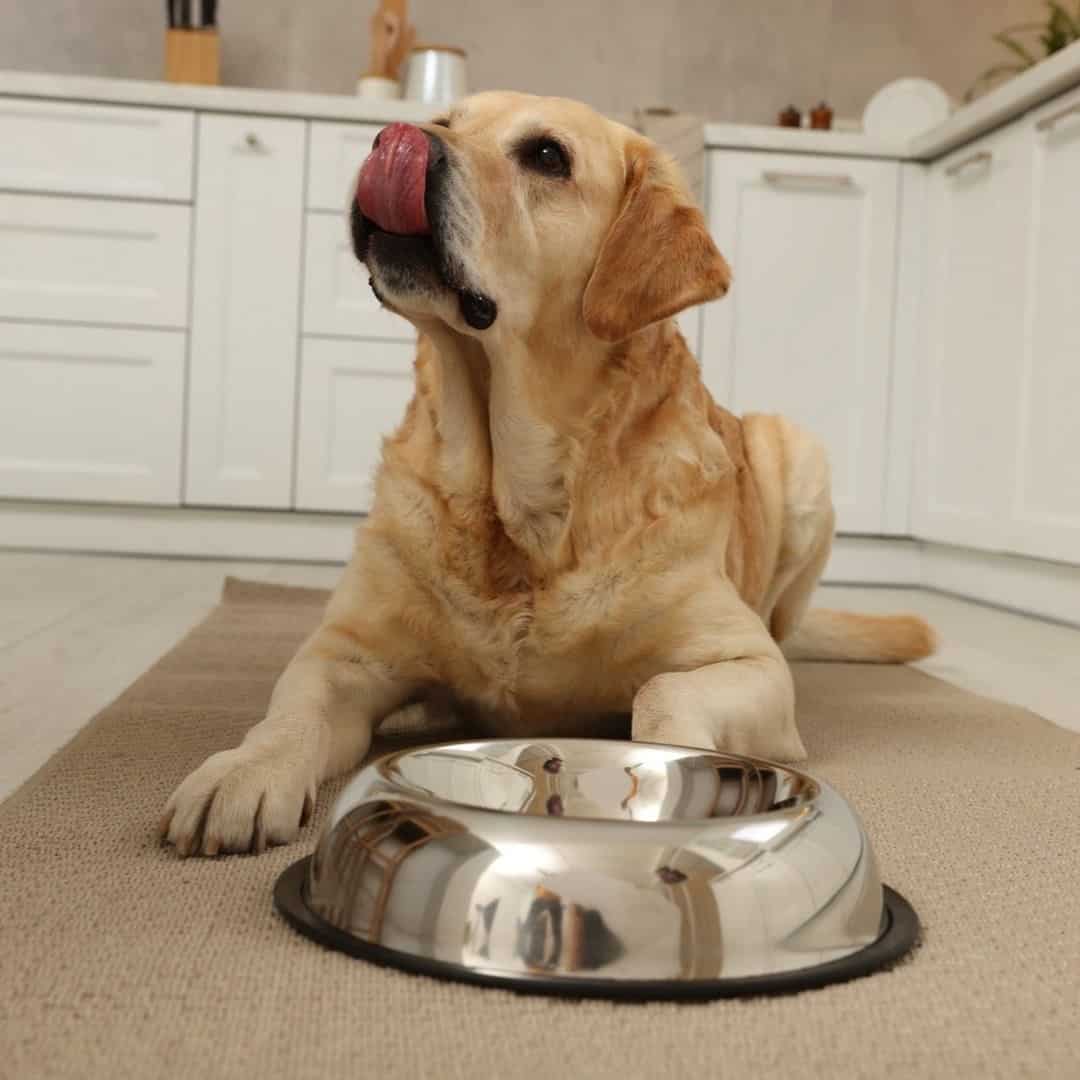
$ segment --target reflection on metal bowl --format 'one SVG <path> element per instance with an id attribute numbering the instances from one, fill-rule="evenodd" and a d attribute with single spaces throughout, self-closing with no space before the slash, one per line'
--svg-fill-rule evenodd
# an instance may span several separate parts
<path id="1" fill-rule="evenodd" d="M 868 839 L 850 806 L 830 786 L 794 769 L 760 760 L 655 744 L 583 739 L 538 739 L 454 743 L 391 754 L 363 768 L 341 793 L 314 855 L 295 864 L 280 877 L 275 894 L 278 909 L 297 929 L 327 945 L 408 970 L 536 992 L 615 997 L 706 997 L 803 989 L 868 973 L 900 958 L 919 934 L 917 918 L 901 896 L 882 886 Z"/>

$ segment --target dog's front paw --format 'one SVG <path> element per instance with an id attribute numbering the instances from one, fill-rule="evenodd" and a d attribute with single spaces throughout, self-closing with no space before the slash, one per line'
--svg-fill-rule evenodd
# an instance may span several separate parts
<path id="1" fill-rule="evenodd" d="M 180 856 L 200 854 L 211 856 L 228 852 L 262 853 L 268 846 L 291 842 L 312 813 L 317 785 L 314 778 L 290 761 L 283 761 L 263 749 L 256 750 L 244 746 L 214 754 L 182 782 L 167 802 L 159 827 L 162 841 L 173 845 Z"/>
<path id="2" fill-rule="evenodd" d="M 632 737 L 635 741 L 658 742 L 778 761 L 793 762 L 806 760 L 807 754 L 794 722 L 793 710 L 782 692 L 767 693 L 784 688 L 765 685 L 757 700 L 723 703 L 721 690 L 717 697 L 703 699 L 701 689 L 678 672 L 657 675 L 641 688 L 634 699 L 632 713 Z"/>

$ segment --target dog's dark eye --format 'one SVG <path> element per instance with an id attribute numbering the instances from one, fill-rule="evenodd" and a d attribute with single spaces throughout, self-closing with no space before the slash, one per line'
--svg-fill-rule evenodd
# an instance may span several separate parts
<path id="1" fill-rule="evenodd" d="M 547 176 L 559 178 L 568 178 L 571 174 L 571 162 L 567 150 L 555 139 L 544 137 L 526 142 L 519 151 L 520 160 L 524 166 Z"/>

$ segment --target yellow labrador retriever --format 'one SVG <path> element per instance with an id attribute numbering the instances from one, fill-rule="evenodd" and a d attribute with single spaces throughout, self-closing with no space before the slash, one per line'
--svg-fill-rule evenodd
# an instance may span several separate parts
<path id="1" fill-rule="evenodd" d="M 818 441 L 779 416 L 732 416 L 713 401 L 671 316 L 727 292 L 731 274 L 671 161 L 639 135 L 574 102 L 503 93 L 474 96 L 428 126 L 395 124 L 383 132 L 359 176 L 352 222 L 354 244 L 379 299 L 421 331 L 414 397 L 398 430 L 385 442 L 373 509 L 322 621 L 277 682 L 267 717 L 235 748 L 216 753 L 181 784 L 165 807 L 161 834 L 183 854 L 260 850 L 295 837 L 323 779 L 358 765 L 379 722 L 403 705 L 446 694 L 486 730 L 504 735 L 589 734 L 630 713 L 633 737 L 789 760 L 804 758 L 786 655 L 899 663 L 932 650 L 932 631 L 917 617 L 865 617 L 805 609 L 830 550 L 833 522 L 826 457 Z"/>

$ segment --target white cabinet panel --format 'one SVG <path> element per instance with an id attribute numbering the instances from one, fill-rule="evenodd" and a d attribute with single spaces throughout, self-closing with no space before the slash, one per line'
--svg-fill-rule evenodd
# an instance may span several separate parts
<path id="1" fill-rule="evenodd" d="M 366 512 L 372 500 L 371 482 L 380 456 L 382 438 L 399 426 L 413 392 L 414 345 L 401 343 L 314 339 L 304 341 L 303 350 L 297 467 L 296 508 L 306 510 Z"/>
<path id="2" fill-rule="evenodd" d="M 185 338 L 183 331 L 126 330 L 0 322 L 0 497 L 175 504 L 179 502 Z"/>
<path id="3" fill-rule="evenodd" d="M 0 187 L 37 193 L 48 192 L 184 201 L 191 201 L 194 127 L 194 116 L 191 112 L 0 97 Z"/>
<path id="4" fill-rule="evenodd" d="M 1027 332 L 1020 376 L 1018 453 L 1011 547 L 1026 554 L 1080 563 L 1080 92 L 1054 102 L 1027 121 L 1034 155 L 1033 184 L 1034 214 L 1030 231 Z"/>
<path id="5" fill-rule="evenodd" d="M 92 199 L 0 194 L 0 318 L 180 327 L 187 324 L 188 296 L 190 211 L 187 207 Z"/>
<path id="6" fill-rule="evenodd" d="M 928 217 L 927 336 L 923 369 L 918 385 L 924 411 L 917 454 L 913 524 L 920 537 L 988 549 L 1009 548 L 1009 511 L 1015 476 L 1020 357 L 1023 353 L 1024 298 L 1029 227 L 1030 163 L 1025 130 L 1013 126 L 960 150 L 931 168 Z"/>
<path id="7" fill-rule="evenodd" d="M 726 301 L 705 308 L 702 361 L 706 381 L 719 401 L 736 412 L 782 412 L 821 438 L 829 451 L 840 531 L 881 533 L 886 525 L 884 509 L 889 372 L 891 359 L 899 169 L 895 163 L 838 158 L 818 159 L 800 155 L 713 151 L 710 164 L 710 225 L 719 246 L 734 268 L 733 287 Z"/>
<path id="8" fill-rule="evenodd" d="M 307 215 L 303 328 L 306 334 L 358 336 L 410 341 L 416 339 L 416 330 L 408 321 L 383 309 L 369 287 L 369 272 L 357 259 L 352 249 L 347 220 L 343 213 L 332 214 L 311 212 Z"/>
<path id="9" fill-rule="evenodd" d="M 297 362 L 305 133 L 303 121 L 222 116 L 200 117 L 186 487 L 185 501 L 194 504 L 281 508 L 290 506 Z"/>
<path id="10" fill-rule="evenodd" d="M 371 151 L 373 140 L 381 129 L 380 125 L 314 122 L 311 127 L 308 185 L 308 206 L 313 209 L 334 211 L 340 214 L 347 208 L 361 164 Z"/>

